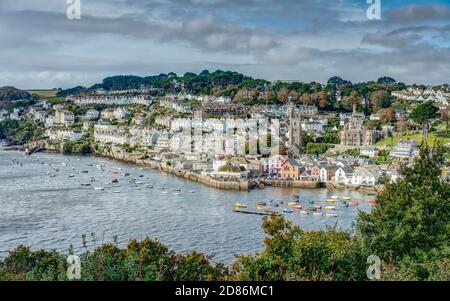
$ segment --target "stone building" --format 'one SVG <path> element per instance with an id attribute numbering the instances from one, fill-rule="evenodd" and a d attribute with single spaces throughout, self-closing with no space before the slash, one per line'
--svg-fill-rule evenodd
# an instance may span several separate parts
<path id="1" fill-rule="evenodd" d="M 356 113 L 356 105 L 353 106 L 353 112 L 348 121 L 344 126 L 344 128 L 340 134 L 340 139 L 341 145 L 348 146 L 358 147 L 367 146 L 373 145 L 376 141 L 378 136 L 376 130 L 369 130 L 365 127 L 363 125 L 365 118 L 364 113 Z"/>

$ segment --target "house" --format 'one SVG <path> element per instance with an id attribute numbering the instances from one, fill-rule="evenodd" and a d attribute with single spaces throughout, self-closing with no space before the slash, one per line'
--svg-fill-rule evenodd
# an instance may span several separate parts
<path id="1" fill-rule="evenodd" d="M 329 165 L 327 166 L 325 166 L 320 169 L 320 182 L 325 183 L 332 180 L 332 179 L 335 175 L 338 168 L 337 166 Z"/>
<path id="2" fill-rule="evenodd" d="M 350 184 L 355 185 L 370 186 L 372 187 L 378 184 L 382 174 L 381 170 L 377 167 L 375 166 L 371 166 L 373 167 L 356 167 Z"/>
<path id="3" fill-rule="evenodd" d="M 317 165 L 316 165 L 311 168 L 311 177 L 316 178 L 318 180 L 320 179 L 321 169 L 321 167 Z"/>
<path id="4" fill-rule="evenodd" d="M 420 151 L 415 140 L 400 140 L 399 142 L 393 149 L 390 153 L 390 156 L 395 158 L 404 159 L 412 159 L 417 156 L 419 155 Z"/>
<path id="5" fill-rule="evenodd" d="M 46 134 L 49 138 L 50 140 L 59 141 L 66 141 L 64 140 L 73 141 L 78 141 L 82 139 L 82 133 L 79 131 L 64 129 L 47 129 Z"/>
<path id="6" fill-rule="evenodd" d="M 115 118 L 119 120 L 120 120 L 126 117 L 131 115 L 131 111 L 125 108 L 121 107 L 116 109 L 115 109 L 113 113 Z"/>
<path id="7" fill-rule="evenodd" d="M 280 168 L 279 176 L 286 179 L 298 180 L 300 179 L 300 175 L 303 173 L 304 169 L 302 165 L 301 165 L 296 161 L 292 159 L 287 159 L 281 166 L 281 170 Z"/>
<path id="8" fill-rule="evenodd" d="M 268 175 L 271 176 L 275 176 L 279 175 L 282 164 L 287 160 L 287 156 L 281 155 L 274 155 L 268 158 Z"/>
<path id="9" fill-rule="evenodd" d="M 85 116 L 85 120 L 95 120 L 99 118 L 100 114 L 100 112 L 94 109 L 91 109 L 87 111 Z"/>
<path id="10" fill-rule="evenodd" d="M 367 146 L 369 147 L 365 147 L 361 148 L 360 153 L 362 156 L 366 156 L 371 158 L 378 157 L 380 154 L 380 150 L 377 148 L 373 146 Z"/>
<path id="11" fill-rule="evenodd" d="M 335 183 L 343 185 L 347 185 L 351 184 L 351 180 L 353 176 L 354 172 L 354 169 L 350 167 L 346 166 L 344 167 L 339 167 L 336 171 L 335 175 L 334 180 Z"/>
<path id="12" fill-rule="evenodd" d="M 319 178 L 315 177 L 311 175 L 311 170 L 305 170 L 300 176 L 300 181 L 309 182 L 318 182 Z"/>

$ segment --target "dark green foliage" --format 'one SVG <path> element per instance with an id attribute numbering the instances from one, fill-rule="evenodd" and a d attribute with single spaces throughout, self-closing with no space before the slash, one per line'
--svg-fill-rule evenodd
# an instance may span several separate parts
<path id="1" fill-rule="evenodd" d="M 307 144 L 306 149 L 306 153 L 309 154 L 314 154 L 318 155 L 325 154 L 329 149 L 333 147 L 332 145 L 325 143 L 313 143 L 311 142 Z"/>
<path id="2" fill-rule="evenodd" d="M 63 153 L 67 155 L 86 155 L 92 153 L 92 150 L 90 144 L 86 142 L 79 142 L 65 141 L 63 145 Z"/>
<path id="3" fill-rule="evenodd" d="M 445 251 L 448 257 L 448 249 L 450 245 L 450 185 L 440 178 L 441 170 L 439 166 L 442 162 L 442 149 L 438 147 L 433 149 L 423 146 L 420 157 L 413 167 L 405 167 L 402 172 L 403 178 L 394 183 L 387 183 L 384 190 L 378 196 L 378 206 L 370 213 L 360 213 L 358 224 L 358 229 L 364 248 L 386 260 L 391 260 L 396 264 L 400 265 L 405 261 L 414 261 L 416 265 L 422 261 L 429 261 L 432 254 L 441 254 L 435 257 L 440 260 Z M 420 278 L 426 279 L 428 274 L 415 275 Z"/>
<path id="4" fill-rule="evenodd" d="M 12 140 L 16 143 L 20 145 L 30 142 L 34 140 L 42 138 L 43 134 L 43 130 L 30 122 L 29 121 L 21 120 L 20 121 L 16 120 L 6 119 L 0 123 L 0 139 L 4 139 L 7 138 Z"/>

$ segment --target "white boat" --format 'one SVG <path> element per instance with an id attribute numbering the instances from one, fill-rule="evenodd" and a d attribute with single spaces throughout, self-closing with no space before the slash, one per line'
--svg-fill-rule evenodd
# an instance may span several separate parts
<path id="1" fill-rule="evenodd" d="M 114 191 L 112 192 L 116 194 L 121 193 L 121 191 Z"/>
<path id="2" fill-rule="evenodd" d="M 70 178 L 72 178 L 76 176 L 74 174 L 70 174 L 69 177 Z"/>
<path id="3" fill-rule="evenodd" d="M 313 216 L 321 216 L 324 214 L 320 212 L 315 212 L 314 211 Z"/>
<path id="4" fill-rule="evenodd" d="M 162 194 L 168 194 L 170 192 L 164 191 L 163 190 Z"/>
<path id="5" fill-rule="evenodd" d="M 180 193 L 174 193 L 174 195 L 178 196 L 182 194 Z"/>
<path id="6" fill-rule="evenodd" d="M 191 191 L 187 191 L 190 193 L 195 193 L 195 190 L 189 190 Z"/>
<path id="7" fill-rule="evenodd" d="M 104 191 L 105 190 L 104 187 L 94 187 L 94 190 L 99 191 Z"/>
<path id="8" fill-rule="evenodd" d="M 338 217 L 338 214 L 334 213 L 328 213 L 327 212 L 326 217 Z"/>

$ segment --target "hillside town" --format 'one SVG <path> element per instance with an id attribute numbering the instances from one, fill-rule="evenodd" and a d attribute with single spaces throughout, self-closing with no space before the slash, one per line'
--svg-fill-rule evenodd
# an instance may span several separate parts
<path id="1" fill-rule="evenodd" d="M 66 96 L 56 103 L 44 98 L 29 107 L 16 106 L 13 110 L 0 110 L 0 120 L 29 120 L 43 129 L 43 140 L 63 152 L 72 153 L 68 146 L 81 145 L 82 153 L 95 152 L 101 154 L 123 153 L 162 164 L 174 170 L 189 172 L 221 181 L 250 181 L 260 186 L 271 185 L 294 187 L 332 187 L 352 189 L 374 189 L 387 181 L 395 181 L 402 176 L 401 167 L 412 163 L 419 154 L 420 143 L 417 139 L 418 135 L 424 134 L 423 128 L 411 118 L 412 108 L 388 107 L 368 114 L 361 106 L 369 101 L 362 96 L 344 95 L 343 89 L 337 89 L 334 95 L 325 95 L 326 99 L 334 98 L 338 102 L 350 102 L 347 110 L 334 110 L 327 106 L 308 101 L 308 95 L 286 94 L 279 104 L 260 103 L 249 105 L 237 101 L 239 91 L 234 97 L 193 94 L 185 92 L 161 94 L 161 90 L 141 87 L 140 89 L 108 90 L 101 89 Z M 427 137 L 443 134 L 444 145 L 449 146 L 445 125 L 448 120 L 448 103 L 450 96 L 448 89 L 406 87 L 400 91 L 392 91 L 388 98 L 417 104 L 432 103 L 436 105 L 436 115 L 430 121 Z M 255 98 L 264 100 L 267 93 L 263 89 Z"/>

